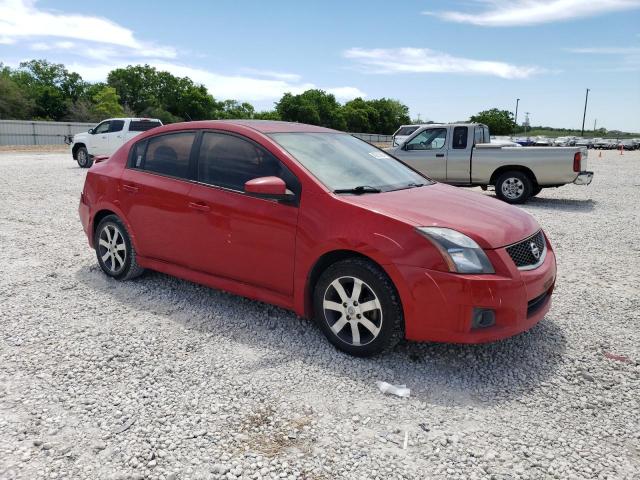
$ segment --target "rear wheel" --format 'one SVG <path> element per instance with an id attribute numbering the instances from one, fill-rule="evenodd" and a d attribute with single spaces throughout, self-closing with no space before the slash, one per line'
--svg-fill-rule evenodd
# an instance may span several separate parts
<path id="1" fill-rule="evenodd" d="M 82 168 L 90 168 L 93 163 L 93 159 L 88 153 L 86 147 L 79 147 L 76 153 L 76 158 L 78 165 Z"/>
<path id="2" fill-rule="evenodd" d="M 404 318 L 399 298 L 390 279 L 378 266 L 364 259 L 352 258 L 335 263 L 322 273 L 314 289 L 314 305 L 315 319 L 329 341 L 340 350 L 355 356 L 365 357 L 375 355 L 388 350 L 395 346 L 404 336 Z"/>
<path id="3" fill-rule="evenodd" d="M 125 227 L 121 220 L 115 215 L 108 215 L 100 221 L 95 233 L 94 240 L 94 244 L 99 265 L 105 274 L 119 280 L 126 280 L 134 278 L 142 274 L 145 270 L 137 264 L 136 257 L 136 252 Z"/>
<path id="4" fill-rule="evenodd" d="M 495 191 L 498 198 L 508 203 L 515 204 L 520 204 L 525 202 L 532 194 L 533 187 L 531 179 L 525 173 L 518 171 L 508 171 L 499 176 L 495 186 Z"/>

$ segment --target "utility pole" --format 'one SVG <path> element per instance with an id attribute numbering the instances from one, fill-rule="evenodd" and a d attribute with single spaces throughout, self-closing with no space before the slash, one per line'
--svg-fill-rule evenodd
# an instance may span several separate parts
<path id="1" fill-rule="evenodd" d="M 523 124 L 525 128 L 524 127 L 524 132 L 525 138 L 527 135 L 527 127 L 528 127 L 530 123 L 529 116 L 530 112 L 525 112 L 525 120 Z"/>
<path id="2" fill-rule="evenodd" d="M 595 119 L 594 120 L 594 126 L 593 131 L 594 129 L 594 134 L 595 136 L 597 122 L 597 118 Z"/>
<path id="3" fill-rule="evenodd" d="M 585 136 L 584 135 L 584 127 L 586 116 L 586 112 L 588 100 L 588 97 L 590 89 L 588 88 L 586 89 L 585 104 L 584 109 L 582 126 L 581 137 Z"/>
<path id="4" fill-rule="evenodd" d="M 517 123 L 518 113 L 519 98 L 517 98 L 516 102 L 515 115 L 514 120 L 516 132 L 514 133 L 517 133 L 518 125 Z"/>

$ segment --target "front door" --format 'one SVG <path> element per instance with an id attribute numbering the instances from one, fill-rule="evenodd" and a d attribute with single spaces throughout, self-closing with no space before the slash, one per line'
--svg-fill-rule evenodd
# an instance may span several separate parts
<path id="1" fill-rule="evenodd" d="M 108 154 L 108 148 L 109 142 L 108 137 L 111 121 L 104 121 L 94 128 L 93 131 L 91 141 L 91 147 L 89 150 L 89 154 L 94 155 L 104 155 Z"/>
<path id="2" fill-rule="evenodd" d="M 107 148 L 106 155 L 110 155 L 114 153 L 119 147 L 125 143 L 124 137 L 123 136 L 124 132 L 123 132 L 125 121 L 123 120 L 111 120 L 110 123 L 110 127 L 107 136 L 108 144 Z"/>
<path id="3" fill-rule="evenodd" d="M 286 295 L 291 295 L 293 291 L 294 258 L 298 210 L 296 201 L 285 203 L 252 196 L 244 192 L 244 183 L 251 179 L 268 176 L 276 176 L 283 179 L 291 191 L 299 198 L 300 188 L 296 177 L 274 156 L 252 141 L 239 135 L 216 132 L 203 132 L 197 163 L 197 181 L 190 193 L 191 223 L 198 234 L 192 238 L 192 268 L 212 274 L 268 289 Z"/>
<path id="4" fill-rule="evenodd" d="M 447 165 L 447 128 L 431 128 L 424 130 L 405 143 L 402 149 L 394 151 L 394 155 L 417 170 L 438 181 L 446 181 L 447 177 L 447 173 L 446 169 Z"/>
<path id="5" fill-rule="evenodd" d="M 180 132 L 152 137 L 133 146 L 128 166 L 123 172 L 120 183 L 120 199 L 123 212 L 132 229 L 139 255 L 180 265 L 187 266 L 191 253 L 189 249 L 189 238 L 193 233 L 189 224 L 190 217 L 189 194 L 193 184 L 189 180 L 191 150 L 195 136 L 195 132 Z"/>

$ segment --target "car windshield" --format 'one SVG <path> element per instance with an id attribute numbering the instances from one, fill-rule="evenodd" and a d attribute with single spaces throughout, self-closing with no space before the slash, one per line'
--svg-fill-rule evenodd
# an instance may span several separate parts
<path id="1" fill-rule="evenodd" d="M 374 193 L 378 191 L 388 191 L 432 184 L 432 181 L 414 171 L 396 159 L 366 142 L 347 134 L 335 133 L 274 133 L 269 135 L 293 156 L 329 189 L 346 193 Z"/>

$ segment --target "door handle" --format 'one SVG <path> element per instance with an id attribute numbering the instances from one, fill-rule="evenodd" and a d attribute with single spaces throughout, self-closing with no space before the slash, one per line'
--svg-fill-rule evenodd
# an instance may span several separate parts
<path id="1" fill-rule="evenodd" d="M 207 205 L 201 202 L 189 202 L 189 208 L 200 211 L 205 212 L 209 212 L 211 208 Z"/>
<path id="2" fill-rule="evenodd" d="M 442 154 L 436 154 L 436 157 L 439 158 L 443 158 L 444 156 L 444 154 L 440 153 Z"/>
<path id="3" fill-rule="evenodd" d="M 137 186 L 124 184 L 122 186 L 123 190 L 124 190 L 131 193 L 136 193 L 140 190 L 139 189 Z"/>
<path id="4" fill-rule="evenodd" d="M 100 137 L 103 139 L 104 139 L 108 138 L 105 136 Z"/>

